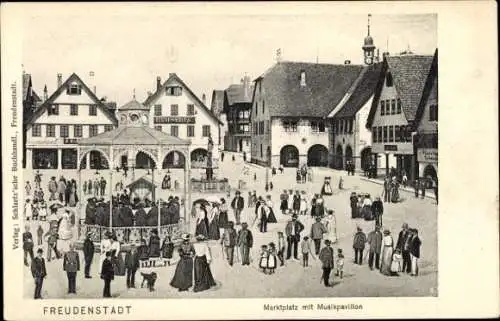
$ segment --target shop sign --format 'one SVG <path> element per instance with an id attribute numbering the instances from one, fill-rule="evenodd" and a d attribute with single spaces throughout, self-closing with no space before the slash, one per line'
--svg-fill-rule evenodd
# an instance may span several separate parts
<path id="1" fill-rule="evenodd" d="M 77 144 L 78 140 L 79 139 L 71 138 L 64 138 L 64 144 Z"/>
<path id="2" fill-rule="evenodd" d="M 436 149 L 418 149 L 417 152 L 417 160 L 418 162 L 422 162 L 437 163 L 438 161 L 438 150 Z"/>
<path id="3" fill-rule="evenodd" d="M 384 151 L 398 151 L 398 146 L 396 145 L 384 145 Z"/>
<path id="4" fill-rule="evenodd" d="M 154 123 L 157 124 L 194 124 L 195 122 L 195 117 L 187 116 L 178 116 L 180 117 L 174 116 L 155 116 L 154 119 Z"/>

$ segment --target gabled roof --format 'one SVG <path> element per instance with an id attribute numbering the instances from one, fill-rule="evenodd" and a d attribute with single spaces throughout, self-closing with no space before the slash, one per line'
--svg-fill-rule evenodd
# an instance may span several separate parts
<path id="1" fill-rule="evenodd" d="M 314 117 L 326 117 L 329 113 L 342 99 L 363 70 L 363 66 L 359 65 L 344 65 L 324 64 L 293 62 L 281 62 L 276 64 L 255 80 L 257 82 L 263 79 L 265 91 L 265 103 L 271 116 Z M 306 86 L 302 87 L 300 83 L 301 71 L 305 71 Z M 254 96 L 257 89 L 255 85 L 254 92 Z"/>
<path id="2" fill-rule="evenodd" d="M 383 65 L 370 112 L 367 121 L 366 127 L 370 128 L 376 113 L 377 106 L 385 79 L 385 75 L 388 69 L 390 71 L 393 79 L 393 83 L 399 98 L 402 104 L 402 110 L 408 122 L 414 122 L 417 109 L 421 99 L 425 83 L 428 76 L 433 58 L 431 55 L 403 55 L 401 56 L 388 56 L 384 57 Z"/>
<path id="3" fill-rule="evenodd" d="M 166 134 L 164 132 L 145 126 L 136 127 L 130 126 L 122 126 L 109 131 L 105 132 L 93 137 L 85 138 L 79 140 L 77 145 L 189 145 L 190 141 L 186 140 Z"/>
<path id="4" fill-rule="evenodd" d="M 27 98 L 28 90 L 32 85 L 31 75 L 26 73 L 23 74 L 23 80 L 22 78 L 23 83 L 22 84 L 23 96 L 22 98 L 24 102 Z"/>
<path id="5" fill-rule="evenodd" d="M 178 82 L 184 89 L 188 91 L 188 93 L 192 95 L 197 103 L 199 105 L 215 120 L 220 124 L 222 124 L 221 120 L 202 102 L 182 80 L 177 74 L 171 73 L 168 78 L 163 84 L 160 88 L 159 88 L 151 95 L 145 100 L 143 104 L 149 108 L 151 107 L 152 102 L 156 100 L 160 95 L 160 94 L 165 92 L 167 85 L 173 82 Z"/>
<path id="6" fill-rule="evenodd" d="M 213 90 L 211 104 L 211 111 L 216 115 L 220 114 L 223 110 L 224 104 L 224 90 Z"/>
<path id="7" fill-rule="evenodd" d="M 116 125 L 119 123 L 115 116 L 97 97 L 88 87 L 81 79 L 76 73 L 72 73 L 62 85 L 45 101 L 37 108 L 33 114 L 26 122 L 29 127 L 36 119 L 42 115 L 45 111 L 54 101 L 67 87 L 69 83 L 75 81 L 82 85 L 83 89 L 86 93 L 103 113 Z"/>
<path id="8" fill-rule="evenodd" d="M 232 84 L 225 90 L 226 96 L 227 94 L 228 102 L 229 106 L 233 105 L 237 103 L 252 103 L 252 99 L 253 85 L 249 85 L 247 93 L 245 96 L 245 91 L 244 84 Z"/>
<path id="9" fill-rule="evenodd" d="M 382 63 L 376 63 L 365 68 L 357 81 L 352 91 L 342 107 L 333 117 L 351 117 L 355 116 L 357 112 L 361 109 L 374 94 L 377 83 L 380 76 L 380 72 L 382 68 Z"/>
<path id="10" fill-rule="evenodd" d="M 140 103 L 134 98 L 133 99 L 121 107 L 119 107 L 119 110 L 149 110 L 149 108 Z"/>
<path id="11" fill-rule="evenodd" d="M 161 183 L 155 179 L 154 183 L 152 179 L 149 175 L 145 175 L 133 181 L 126 186 L 126 188 L 129 188 L 137 185 L 141 183 L 146 183 L 150 186 L 154 186 L 152 185 L 156 186 L 154 187 L 161 186 Z"/>
<path id="12" fill-rule="evenodd" d="M 438 97 L 438 50 L 436 49 L 432 62 L 432 64 L 427 78 L 424 87 L 422 97 L 416 112 L 415 122 L 416 126 L 420 123 L 429 97 L 434 97 L 432 96 Z"/>

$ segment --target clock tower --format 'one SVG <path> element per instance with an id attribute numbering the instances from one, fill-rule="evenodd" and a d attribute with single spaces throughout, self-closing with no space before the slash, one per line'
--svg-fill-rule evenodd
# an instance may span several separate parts
<path id="1" fill-rule="evenodd" d="M 364 63 L 367 65 L 371 65 L 375 62 L 378 62 L 379 59 L 378 54 L 375 57 L 375 51 L 376 47 L 375 47 L 373 39 L 370 34 L 370 22 L 371 14 L 368 14 L 367 36 L 364 39 L 364 44 L 362 47 L 362 49 L 364 53 Z"/>
<path id="2" fill-rule="evenodd" d="M 119 121 L 119 127 L 125 126 L 134 127 L 149 127 L 149 108 L 143 105 L 136 100 L 134 95 L 133 100 L 126 104 L 122 107 L 118 109 L 117 113 L 117 117 Z"/>

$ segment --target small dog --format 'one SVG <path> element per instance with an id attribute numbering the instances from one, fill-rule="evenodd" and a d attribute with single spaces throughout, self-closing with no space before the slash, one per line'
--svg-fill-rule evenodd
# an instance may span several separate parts
<path id="1" fill-rule="evenodd" d="M 157 279 L 157 274 L 154 272 L 147 274 L 149 273 L 145 273 L 141 272 L 141 276 L 143 277 L 141 284 L 141 288 L 143 288 L 145 282 L 147 282 L 147 286 L 150 291 L 154 291 L 154 285 Z"/>

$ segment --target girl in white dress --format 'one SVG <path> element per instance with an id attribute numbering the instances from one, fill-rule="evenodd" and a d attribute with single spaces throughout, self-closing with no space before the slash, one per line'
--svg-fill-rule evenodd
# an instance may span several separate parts
<path id="1" fill-rule="evenodd" d="M 27 200 L 26 198 L 25 211 L 25 217 L 27 221 L 31 220 L 33 215 L 33 212 L 32 205 L 29 198 Z"/>
<path id="2" fill-rule="evenodd" d="M 105 232 L 104 234 L 104 238 L 101 240 L 100 245 L 100 260 L 99 269 L 97 269 L 99 272 L 100 273 L 104 259 L 106 258 L 106 252 L 111 251 L 111 248 L 112 244 L 110 238 L 110 234 L 109 232 Z"/>
<path id="3" fill-rule="evenodd" d="M 301 196 L 300 205 L 299 214 L 302 215 L 306 215 L 307 208 L 308 206 L 308 202 L 306 198 L 305 192 L 303 192 Z"/>
<path id="4" fill-rule="evenodd" d="M 327 230 L 327 232 L 326 239 L 330 240 L 333 244 L 337 243 L 338 240 L 336 226 L 336 218 L 333 210 L 328 210 L 328 215 L 326 215 L 323 219 L 323 223 Z"/>
<path id="5" fill-rule="evenodd" d="M 67 212 L 62 213 L 61 218 L 59 225 L 58 236 L 59 234 L 58 244 L 58 248 L 62 254 L 68 251 L 69 251 L 69 246 L 73 236 L 72 227 L 70 220 L 70 218 L 69 211 L 65 211 Z"/>

